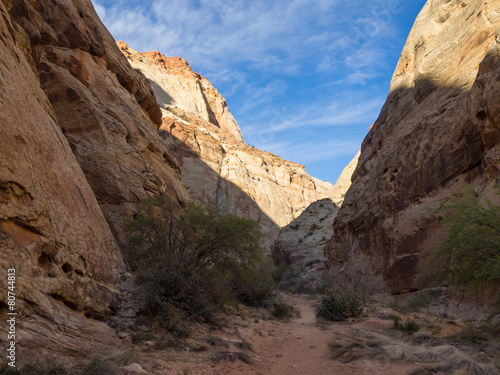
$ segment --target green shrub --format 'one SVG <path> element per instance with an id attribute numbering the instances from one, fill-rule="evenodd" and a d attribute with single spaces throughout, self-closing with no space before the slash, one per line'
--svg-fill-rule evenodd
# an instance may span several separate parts
<path id="1" fill-rule="evenodd" d="M 436 276 L 440 282 L 448 282 L 455 286 L 459 286 L 474 290 L 479 298 L 481 290 L 490 290 L 500 306 L 500 207 L 489 200 L 482 193 L 477 193 L 471 188 L 465 188 L 461 196 L 452 199 L 435 213 L 444 215 L 444 221 L 448 229 L 448 234 L 447 238 L 435 253 L 429 263 L 427 271 L 435 271 Z"/>
<path id="2" fill-rule="evenodd" d="M 166 196 L 161 196 L 145 199 L 139 203 L 137 212 L 127 228 L 131 232 L 129 261 L 145 290 L 146 302 L 149 309 L 168 330 L 175 329 L 183 319 L 174 312 L 179 311 L 191 316 L 210 322 L 214 311 L 220 308 L 226 303 L 239 299 L 244 302 L 258 304 L 271 295 L 272 289 L 272 279 L 270 267 L 262 262 L 264 255 L 258 244 L 260 237 L 257 222 L 230 214 L 224 214 L 218 207 L 205 204 L 190 203 L 183 209 Z"/>
<path id="3" fill-rule="evenodd" d="M 390 316 L 394 323 L 394 329 L 411 334 L 412 334 L 419 331 L 420 329 L 420 325 L 416 322 L 408 318 L 406 322 L 405 323 L 401 323 L 399 316 L 393 315 Z"/>
<path id="4" fill-rule="evenodd" d="M 357 317 L 361 315 L 363 311 L 363 304 L 362 299 L 356 292 L 341 290 L 335 287 L 328 287 L 322 296 L 322 301 L 316 310 L 316 317 L 331 321 L 340 321 L 345 320 L 351 317 Z"/>
<path id="5" fill-rule="evenodd" d="M 272 263 L 271 259 L 266 258 L 255 268 L 251 268 L 240 270 L 243 272 L 234 275 L 231 283 L 234 295 L 238 300 L 247 305 L 254 306 L 264 306 L 274 298 L 274 292 L 275 284 L 273 279 L 275 267 Z"/>
<path id="6" fill-rule="evenodd" d="M 271 315 L 281 320 L 288 319 L 290 319 L 298 315 L 299 315 L 295 307 L 290 305 L 283 302 L 273 302 L 273 307 L 271 311 Z"/>

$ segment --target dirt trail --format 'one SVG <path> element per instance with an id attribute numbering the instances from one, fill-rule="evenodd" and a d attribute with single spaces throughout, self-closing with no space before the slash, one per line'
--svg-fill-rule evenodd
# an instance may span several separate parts
<path id="1" fill-rule="evenodd" d="M 344 332 L 354 328 L 347 322 L 321 327 L 317 324 L 315 314 L 315 306 L 319 302 L 307 296 L 292 296 L 288 295 L 284 297 L 286 302 L 300 309 L 301 317 L 288 322 L 272 320 L 257 322 L 253 319 L 247 326 L 236 328 L 236 336 L 250 343 L 254 349 L 251 353 L 253 364 L 246 364 L 240 361 L 232 362 L 222 362 L 215 364 L 209 361 L 207 353 L 179 353 L 172 360 L 165 362 L 162 370 L 154 373 L 159 374 L 207 375 L 231 375 L 235 374 L 254 375 L 327 375 L 367 374 L 374 375 L 379 374 L 390 375 L 404 374 L 412 366 L 402 363 L 390 363 L 359 360 L 351 363 L 343 364 L 330 358 L 328 343 L 336 333 Z"/>
<path id="2" fill-rule="evenodd" d="M 284 374 L 331 374 L 338 365 L 329 358 L 327 342 L 331 339 L 330 329 L 322 330 L 317 326 L 313 299 L 309 301 L 306 297 L 286 296 L 286 302 L 300 309 L 301 317 L 288 323 L 276 322 L 271 322 L 272 328 L 267 337 L 260 338 L 254 337 L 260 358 L 256 358 L 262 370 L 254 373 L 256 374 L 262 373 L 279 375 Z M 264 324 L 264 331 L 268 324 Z"/>

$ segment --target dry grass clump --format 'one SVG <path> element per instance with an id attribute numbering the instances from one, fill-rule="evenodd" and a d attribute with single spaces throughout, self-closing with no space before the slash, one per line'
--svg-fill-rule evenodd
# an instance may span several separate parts
<path id="1" fill-rule="evenodd" d="M 110 359 L 112 362 L 119 366 L 126 366 L 135 363 L 139 363 L 142 357 L 142 354 L 134 347 L 130 348 L 128 348 L 122 351 Z"/>
<path id="2" fill-rule="evenodd" d="M 247 364 L 249 364 L 253 363 L 251 356 L 243 352 L 238 352 L 223 350 L 219 350 L 214 353 L 210 356 L 210 360 L 214 362 L 214 363 L 218 363 L 222 361 L 234 362 L 237 360 L 239 360 Z"/>
<path id="3" fill-rule="evenodd" d="M 229 343 L 223 339 L 219 337 L 215 336 L 210 336 L 206 338 L 205 337 L 205 342 L 212 346 L 219 347 L 229 348 Z"/>
<path id="4" fill-rule="evenodd" d="M 80 375 L 117 375 L 121 373 L 114 364 L 109 361 L 98 358 L 94 358 L 85 365 L 75 368 L 73 373 Z"/>
<path id="5" fill-rule="evenodd" d="M 236 348 L 243 350 L 254 351 L 253 346 L 251 343 L 245 340 L 243 340 L 243 341 L 235 343 Z"/>
<path id="6" fill-rule="evenodd" d="M 343 339 L 341 344 L 334 342 L 329 344 L 331 350 L 332 358 L 340 360 L 345 363 L 364 357 L 373 358 L 384 358 L 392 360 L 408 360 L 415 363 L 432 363 L 442 361 L 447 357 L 454 354 L 455 350 L 452 346 L 448 345 L 433 347 L 424 347 L 416 346 L 406 342 L 380 334 L 369 332 L 358 331 L 358 333 Z"/>
<path id="7" fill-rule="evenodd" d="M 449 373 L 453 373 L 458 371 L 462 371 L 470 375 L 496 375 L 499 373 L 492 366 L 486 365 L 473 360 L 469 357 L 465 356 L 462 352 L 445 361 L 447 362 L 443 365 L 438 367 L 437 370 L 441 372 Z"/>
<path id="8" fill-rule="evenodd" d="M 431 365 L 414 371 L 410 375 L 445 374 L 456 374 L 460 371 L 470 375 L 494 375 L 499 373 L 492 365 L 481 363 L 465 353 L 451 345 L 426 346 L 418 345 L 382 334 L 357 330 L 346 336 L 339 336 L 328 344 L 333 359 L 346 363 L 352 362 L 362 358 L 375 359 L 379 361 L 393 361 L 402 360 L 417 364 Z"/>
<path id="9" fill-rule="evenodd" d="M 426 367 L 413 371 L 408 375 L 417 375 L 440 374 L 465 375 L 497 375 L 499 372 L 491 366 L 480 363 L 466 356 L 462 353 L 459 353 L 448 359 L 441 365 L 433 367 Z"/>

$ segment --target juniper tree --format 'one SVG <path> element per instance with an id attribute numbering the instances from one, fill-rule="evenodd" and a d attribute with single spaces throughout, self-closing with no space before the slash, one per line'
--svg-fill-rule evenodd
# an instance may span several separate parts
<path id="1" fill-rule="evenodd" d="M 180 309 L 191 315 L 209 319 L 212 311 L 227 302 L 239 298 L 245 302 L 249 299 L 264 299 L 271 296 L 273 287 L 269 271 L 263 264 L 264 253 L 259 246 L 260 232 L 256 222 L 231 214 L 223 213 L 219 207 L 207 204 L 189 203 L 183 209 L 164 194 L 156 197 L 142 200 L 139 204 L 134 218 L 129 224 L 131 254 L 129 261 L 146 289 L 147 303 L 152 312 L 156 314 L 160 321 L 165 321 L 173 308 Z"/>
<path id="2" fill-rule="evenodd" d="M 452 199 L 438 210 L 438 214 L 443 214 L 443 220 L 447 228 L 447 237 L 432 257 L 429 264 L 429 270 L 437 265 L 441 271 L 437 273 L 438 281 L 448 281 L 450 284 L 474 291 L 479 298 L 483 289 L 490 291 L 492 296 L 496 298 L 497 304 L 500 304 L 500 207 L 487 198 L 484 194 L 475 192 L 472 188 L 465 188 L 461 195 Z"/>

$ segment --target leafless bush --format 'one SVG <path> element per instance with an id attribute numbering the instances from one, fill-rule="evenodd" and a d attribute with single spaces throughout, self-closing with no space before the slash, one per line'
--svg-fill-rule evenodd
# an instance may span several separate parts
<path id="1" fill-rule="evenodd" d="M 338 258 L 342 259 L 342 263 L 331 266 L 326 277 L 326 281 L 332 283 L 340 289 L 353 291 L 359 294 L 365 301 L 375 294 L 380 294 L 386 291 L 385 283 L 381 274 L 379 273 L 381 268 L 381 262 L 375 259 L 361 250 L 358 239 L 356 239 L 352 236 L 347 236 L 338 249 Z"/>

